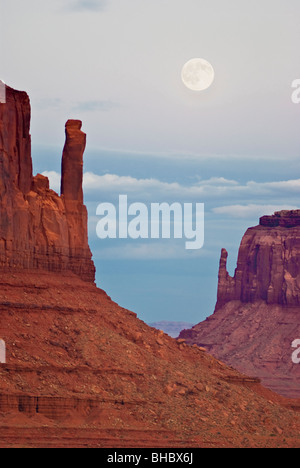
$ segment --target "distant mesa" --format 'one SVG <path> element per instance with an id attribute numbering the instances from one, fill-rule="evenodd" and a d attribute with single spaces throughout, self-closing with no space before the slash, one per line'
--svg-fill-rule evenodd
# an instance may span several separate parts
<path id="1" fill-rule="evenodd" d="M 259 226 L 248 229 L 243 238 L 240 246 L 235 274 L 232 278 L 227 271 L 228 252 L 222 248 L 220 263 L 217 301 L 215 313 L 205 321 L 197 325 L 192 329 L 181 333 L 181 338 L 186 338 L 189 343 L 205 346 L 213 355 L 241 371 L 261 378 L 264 385 L 287 397 L 300 398 L 300 366 L 294 366 L 291 359 L 291 344 L 295 338 L 300 337 L 300 210 L 276 212 L 273 216 L 262 216 Z"/>
<path id="2" fill-rule="evenodd" d="M 95 269 L 88 243 L 87 222 L 87 210 L 83 203 L 82 181 L 83 173 L 83 155 L 86 143 L 86 136 L 81 130 L 82 122 L 69 120 L 66 125 L 66 140 L 62 160 L 62 185 L 61 196 L 49 189 L 49 179 L 39 174 L 33 178 L 32 169 L 30 126 L 31 111 L 29 97 L 25 92 L 16 91 L 6 85 L 6 103 L 0 105 L 0 162 L 1 166 L 0 177 L 0 268 L 5 269 L 39 269 L 56 272 L 71 271 L 86 281 L 95 282 Z"/>
<path id="3" fill-rule="evenodd" d="M 161 330 L 165 333 L 174 338 L 176 338 L 179 336 L 180 332 L 186 329 L 193 327 L 193 324 L 187 322 L 165 321 L 159 321 L 157 322 L 149 323 L 149 327 L 150 326 L 159 330 Z"/>
<path id="4" fill-rule="evenodd" d="M 275 214 L 271 216 L 263 216 L 260 220 L 260 225 L 268 227 L 281 227 L 290 228 L 300 226 L 300 210 L 295 210 L 287 211 L 289 210 L 284 210 L 279 212 L 275 212 Z"/>
<path id="5" fill-rule="evenodd" d="M 233 278 L 227 273 L 227 252 L 222 250 L 220 265 L 217 308 L 221 307 L 226 303 L 233 300 L 239 300 L 246 303 L 262 300 L 269 304 L 279 304 L 285 306 L 300 306 L 300 210 L 276 212 L 273 216 L 265 216 L 260 219 L 260 223 L 258 227 L 248 229 L 241 242 L 235 274 Z"/>

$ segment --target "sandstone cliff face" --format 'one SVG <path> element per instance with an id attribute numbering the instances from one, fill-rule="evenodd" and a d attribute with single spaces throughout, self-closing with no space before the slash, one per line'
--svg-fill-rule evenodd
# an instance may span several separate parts
<path id="1" fill-rule="evenodd" d="M 29 99 L 26 93 L 6 87 L 6 104 L 0 104 L 0 268 L 5 269 L 42 269 L 50 271 L 71 271 L 87 281 L 94 281 L 95 271 L 88 244 L 87 227 L 87 211 L 83 204 L 82 185 L 82 176 L 83 154 L 85 147 L 85 135 L 80 131 L 81 124 L 77 121 L 69 121 L 66 126 L 66 142 L 63 155 L 62 174 L 62 196 L 49 189 L 49 180 L 41 175 L 33 177 L 32 172 L 30 121 L 31 112 Z M 70 180 L 74 182 L 71 187 Z"/>
<path id="2" fill-rule="evenodd" d="M 236 272 L 234 278 L 231 278 L 226 269 L 227 254 L 226 250 L 222 250 L 220 265 L 217 308 L 221 307 L 226 303 L 233 300 L 240 300 L 244 302 L 254 302 L 262 299 L 268 304 L 277 304 L 289 306 L 300 306 L 300 210 L 278 212 L 271 216 L 263 216 L 258 227 L 248 229 L 242 240 L 239 252 Z"/>
<path id="3" fill-rule="evenodd" d="M 300 336 L 300 210 L 278 212 L 271 216 L 261 217 L 259 226 L 248 229 L 242 240 L 239 251 L 236 271 L 233 278 L 227 273 L 227 250 L 222 250 L 220 264 L 217 303 L 215 313 L 204 322 L 180 334 L 191 344 L 195 343 L 207 347 L 213 355 L 243 372 L 260 377 L 264 385 L 287 397 L 300 398 L 300 366 L 295 366 L 291 358 L 292 352 L 291 343 Z"/>

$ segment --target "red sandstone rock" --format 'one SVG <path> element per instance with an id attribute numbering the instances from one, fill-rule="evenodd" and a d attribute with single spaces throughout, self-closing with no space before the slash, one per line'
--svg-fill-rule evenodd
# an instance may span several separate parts
<path id="1" fill-rule="evenodd" d="M 62 158 L 62 170 L 61 189 L 61 193 L 66 201 L 76 201 L 82 204 L 83 202 L 83 192 L 82 188 L 83 176 L 83 156 L 86 145 L 86 134 L 81 131 L 82 122 L 77 120 L 69 120 L 66 124 L 66 140 Z"/>
<path id="2" fill-rule="evenodd" d="M 300 416 L 290 408 L 292 403 L 262 388 L 256 379 L 251 379 L 228 367 L 200 349 L 187 346 L 183 339 L 175 340 L 139 321 L 134 313 L 121 308 L 93 284 L 94 269 L 87 241 L 86 212 L 82 199 L 82 157 L 85 145 L 85 136 L 78 121 L 68 121 L 66 128 L 66 143 L 63 154 L 62 196 L 49 189 L 49 180 L 41 175 L 32 177 L 29 144 L 29 102 L 26 94 L 8 89 L 8 106 L 0 104 L 0 214 L 0 337 L 6 344 L 6 364 L 0 364 L 0 447 L 119 447 L 171 447 L 299 447 Z M 10 134 L 10 120 L 16 129 Z"/>
<path id="3" fill-rule="evenodd" d="M 35 268 L 53 271 L 72 271 L 87 281 L 94 281 L 95 270 L 88 244 L 87 225 L 87 210 L 83 204 L 82 179 L 83 154 L 85 147 L 85 134 L 80 131 L 81 121 L 68 121 L 66 127 L 66 142 L 63 155 L 62 197 L 49 189 L 49 180 L 41 175 L 32 176 L 30 125 L 30 103 L 27 94 L 7 87 L 6 104 L 0 104 L 0 268 Z"/>
<path id="4" fill-rule="evenodd" d="M 6 104 L 0 104 L 0 150 L 1 178 L 0 193 L 2 197 L 7 191 L 12 190 L 13 186 L 18 189 L 24 196 L 30 191 L 32 174 L 31 145 L 31 138 L 29 133 L 31 113 L 30 103 L 28 95 L 24 92 L 18 92 L 6 86 Z"/>
<path id="5" fill-rule="evenodd" d="M 177 341 L 140 322 L 133 313 L 118 306 L 101 290 L 70 273 L 57 273 L 24 270 L 20 273 L 2 273 L 0 277 L 0 335 L 6 342 L 7 365 L 0 365 L 0 447 L 20 446 L 37 447 L 165 447 L 282 447 L 299 445 L 300 415 L 290 409 L 294 405 L 297 409 L 297 403 L 284 399 L 261 387 L 257 379 L 251 379 L 224 365 L 209 355 L 189 346 L 179 349 Z M 273 427 L 277 427 L 284 432 L 273 437 Z M 269 419 L 264 423 L 267 414 Z"/>
<path id="6" fill-rule="evenodd" d="M 300 210 L 275 213 L 275 215 L 261 218 L 260 225 L 254 228 L 248 229 L 242 240 L 239 252 L 237 266 L 234 277 L 230 277 L 226 270 L 227 253 L 223 248 L 220 264 L 217 309 L 221 307 L 226 303 L 233 300 L 240 300 L 244 302 L 252 302 L 263 300 L 270 304 L 279 304 L 289 306 L 300 306 Z"/>
<path id="7" fill-rule="evenodd" d="M 243 238 L 239 250 L 237 267 L 233 278 L 227 273 L 227 253 L 224 248 L 221 254 L 217 303 L 214 315 L 204 322 L 187 331 L 182 332 L 181 337 L 186 338 L 189 344 L 203 345 L 216 357 L 245 373 L 260 377 L 264 385 L 283 395 L 296 398 L 300 398 L 300 366 L 293 365 L 291 357 L 292 353 L 291 343 L 300 336 L 300 210 L 279 212 L 272 216 L 262 217 L 259 226 L 248 229 Z"/>

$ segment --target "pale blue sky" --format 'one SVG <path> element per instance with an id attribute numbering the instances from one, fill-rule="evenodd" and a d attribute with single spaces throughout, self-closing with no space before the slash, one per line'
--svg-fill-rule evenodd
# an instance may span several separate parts
<path id="1" fill-rule="evenodd" d="M 300 179 L 300 106 L 291 103 L 292 82 L 300 76 L 299 54 L 300 32 L 299 23 L 300 5 L 298 0 L 153 0 L 51 0 L 1 0 L 0 9 L 0 78 L 13 87 L 26 90 L 30 94 L 32 105 L 32 131 L 34 166 L 36 172 L 52 171 L 50 177 L 53 187 L 58 186 L 61 154 L 64 141 L 64 124 L 68 118 L 80 118 L 89 139 L 85 159 L 85 198 L 89 211 L 90 240 L 97 269 L 97 282 L 122 306 L 130 308 L 146 321 L 167 320 L 183 320 L 195 323 L 212 313 L 215 302 L 219 255 L 223 246 L 230 251 L 229 265 L 233 273 L 238 245 L 246 227 L 257 224 L 259 216 L 277 209 L 299 207 Z M 95 231 L 97 203 L 116 200 L 120 193 L 128 193 L 131 200 L 146 203 L 153 201 L 204 202 L 206 207 L 206 244 L 200 252 L 188 253 L 175 241 L 154 242 L 98 241 Z M 180 79 L 181 67 L 192 57 L 203 57 L 212 63 L 216 77 L 213 86 L 203 93 L 193 93 L 185 88 Z"/>

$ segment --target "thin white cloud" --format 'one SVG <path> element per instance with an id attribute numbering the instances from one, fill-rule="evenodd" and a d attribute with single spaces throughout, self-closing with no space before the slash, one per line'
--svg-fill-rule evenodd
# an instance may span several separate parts
<path id="1" fill-rule="evenodd" d="M 177 183 L 166 183 L 153 178 L 149 179 L 139 179 L 129 176 L 120 176 L 113 174 L 106 174 L 101 176 L 90 172 L 84 174 L 83 186 L 85 190 L 95 190 L 108 193 L 114 192 L 121 193 L 121 192 L 128 193 L 138 193 L 150 190 L 159 190 L 166 193 L 178 193 L 186 188 Z"/>
<path id="2" fill-rule="evenodd" d="M 261 162 L 269 163 L 272 161 L 277 162 L 286 161 L 286 155 L 268 154 L 264 155 L 246 154 L 241 155 L 240 153 L 222 153 L 216 152 L 212 153 L 208 152 L 195 152 L 187 150 L 182 151 L 178 150 L 158 151 L 159 150 L 154 151 L 140 150 L 132 148 L 114 147 L 108 146 L 110 147 L 101 146 L 101 151 L 108 153 L 133 157 L 134 156 L 141 158 L 141 157 L 150 158 L 154 160 L 167 160 L 176 161 L 178 160 L 183 161 L 187 161 L 187 163 L 201 162 L 205 162 L 218 164 L 219 161 L 223 165 L 226 161 L 230 164 L 240 163 L 241 161 L 250 163 L 258 162 L 263 163 Z M 119 107 L 122 105 L 114 103 Z M 291 160 L 296 159 L 291 156 Z M 215 180 L 219 178 L 211 178 Z M 199 178 L 200 182 L 203 179 Z"/>
<path id="3" fill-rule="evenodd" d="M 97 12 L 105 10 L 108 4 L 108 0 L 74 0 L 70 1 L 67 8 L 69 11 L 80 12 L 86 11 Z"/>
<path id="4" fill-rule="evenodd" d="M 236 217 L 248 217 L 250 213 L 267 214 L 275 208 L 275 210 L 295 208 L 294 204 L 300 194 L 300 179 L 283 181 L 267 182 L 262 183 L 251 181 L 245 184 L 241 184 L 236 181 L 223 178 L 214 178 L 197 182 L 191 185 L 183 185 L 177 182 L 166 182 L 153 178 L 140 179 L 130 176 L 120 176 L 116 174 L 108 174 L 100 175 L 89 172 L 85 172 L 83 178 L 84 193 L 91 199 L 100 196 L 103 201 L 103 194 L 108 198 L 121 194 L 138 197 L 139 201 L 154 201 L 158 199 L 162 201 L 171 199 L 184 200 L 195 200 L 206 203 L 211 202 L 224 203 L 224 207 L 216 206 L 213 211 L 218 214 L 230 213 Z M 49 178 L 51 188 L 59 192 L 60 185 L 60 174 L 53 171 L 47 172 L 42 173 Z M 241 216 L 244 209 L 245 215 Z M 239 203 L 235 203 L 238 199 Z"/>
<path id="5" fill-rule="evenodd" d="M 63 103 L 62 99 L 58 98 L 42 98 L 40 99 L 39 99 L 34 103 L 36 111 L 37 110 L 42 111 L 51 109 L 55 110 L 59 109 L 62 105 Z"/>
<path id="6" fill-rule="evenodd" d="M 79 102 L 77 104 L 73 106 L 72 110 L 76 111 L 85 112 L 107 112 L 120 107 L 118 103 L 108 100 L 93 100 L 89 101 L 85 101 Z"/>
<path id="7" fill-rule="evenodd" d="M 225 186 L 223 185 L 235 186 L 239 185 L 237 181 L 228 179 L 221 177 L 213 177 L 207 180 L 205 180 L 199 179 L 199 181 L 197 185 L 202 186 L 208 185 Z"/>
<path id="8" fill-rule="evenodd" d="M 300 179 L 291 179 L 293 180 L 283 181 L 270 182 L 260 183 L 254 182 L 252 181 L 247 183 L 247 186 L 252 189 L 274 190 L 287 191 L 298 193 L 300 193 Z"/>
<path id="9" fill-rule="evenodd" d="M 248 190 L 244 187 L 239 186 L 238 182 L 232 180 L 228 180 L 224 178 L 214 178 L 207 180 L 200 181 L 195 184 L 189 186 L 185 186 L 175 182 L 164 182 L 154 178 L 146 179 L 139 179 L 129 176 L 121 176 L 113 174 L 98 175 L 90 172 L 84 173 L 84 190 L 87 192 L 95 191 L 110 194 L 112 193 L 117 194 L 136 194 L 143 199 L 149 199 L 149 197 L 164 197 L 168 198 L 173 197 L 191 199 L 197 198 L 199 202 L 205 197 L 210 198 L 223 197 L 231 193 L 231 191 L 242 190 Z"/>
<path id="10" fill-rule="evenodd" d="M 90 172 L 84 174 L 84 188 L 87 192 L 94 191 L 109 193 L 118 193 L 139 194 L 143 199 L 152 196 L 178 197 L 191 199 L 196 197 L 199 201 L 212 200 L 241 199 L 252 203 L 259 198 L 287 198 L 300 193 L 300 179 L 294 180 L 270 182 L 256 182 L 250 181 L 245 184 L 241 184 L 236 181 L 223 178 L 215 178 L 204 180 L 188 186 L 180 184 L 176 182 L 164 182 L 154 178 L 146 179 L 139 179 L 129 176 L 120 176 L 113 174 L 98 175 Z"/>
<path id="11" fill-rule="evenodd" d="M 249 204 L 247 205 L 232 205 L 220 207 L 217 207 L 212 210 L 215 214 L 222 215 L 226 215 L 235 218 L 241 218 L 245 219 L 254 218 L 258 218 L 264 215 L 271 215 L 275 213 L 273 212 L 284 210 L 293 210 L 298 208 L 296 206 L 286 205 L 263 205 Z"/>

